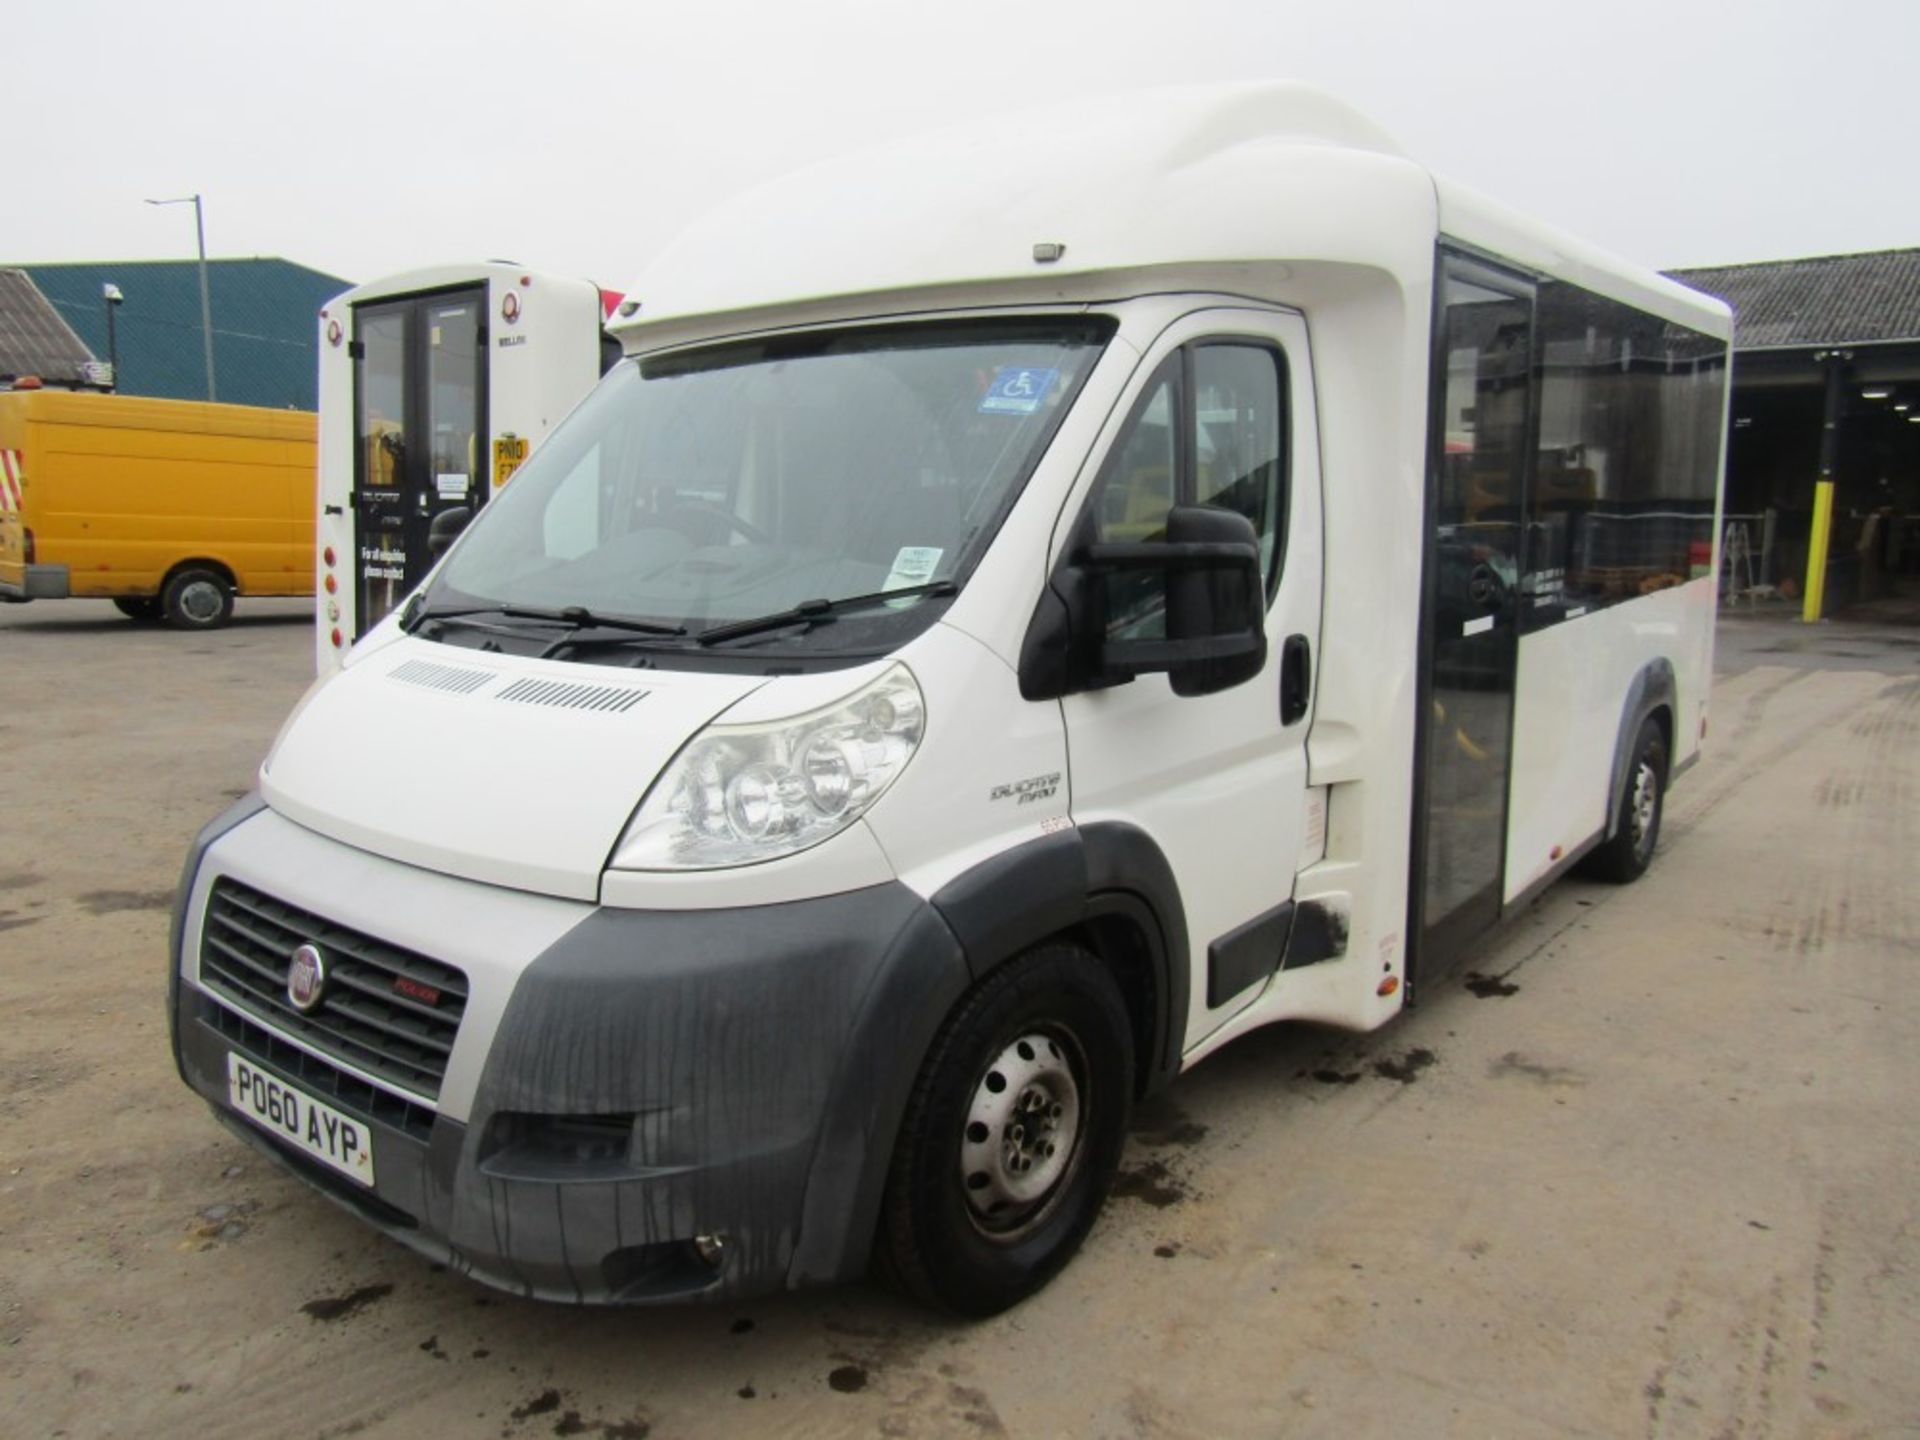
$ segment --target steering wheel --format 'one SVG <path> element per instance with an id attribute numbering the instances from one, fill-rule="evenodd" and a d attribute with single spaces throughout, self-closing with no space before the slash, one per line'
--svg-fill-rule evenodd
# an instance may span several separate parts
<path id="1" fill-rule="evenodd" d="M 717 503 L 696 498 L 677 497 L 659 513 L 663 523 L 671 524 L 671 516 L 676 512 L 687 512 L 720 520 L 733 532 L 752 542 L 765 544 L 772 543 L 772 537 L 764 530 L 739 516 L 727 507 Z"/>

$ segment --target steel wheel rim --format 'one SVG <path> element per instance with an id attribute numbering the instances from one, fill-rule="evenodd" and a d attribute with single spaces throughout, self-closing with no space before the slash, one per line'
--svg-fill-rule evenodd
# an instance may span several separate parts
<path id="1" fill-rule="evenodd" d="M 1635 853 L 1644 852 L 1648 847 L 1658 806 L 1658 778 L 1650 761 L 1642 760 L 1636 770 L 1631 801 L 1631 822 Z"/>
<path id="2" fill-rule="evenodd" d="M 217 617 L 221 609 L 221 596 L 218 586 L 209 581 L 196 581 L 182 588 L 179 601 L 181 611 L 191 620 L 202 624 Z"/>
<path id="3" fill-rule="evenodd" d="M 962 1131 L 959 1152 L 959 1177 L 970 1220 L 982 1234 L 1004 1243 L 1028 1233 L 1051 1213 L 1080 1162 L 1086 1130 L 1085 1070 L 1077 1041 L 1066 1031 L 1034 1029 L 1017 1036 L 985 1067 L 974 1089 Z"/>

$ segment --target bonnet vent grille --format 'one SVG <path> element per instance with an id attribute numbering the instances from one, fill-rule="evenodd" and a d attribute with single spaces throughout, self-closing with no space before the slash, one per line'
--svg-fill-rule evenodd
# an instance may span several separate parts
<path id="1" fill-rule="evenodd" d="M 509 685 L 494 697 L 500 700 L 550 707 L 613 713 L 624 712 L 639 702 L 648 692 L 643 689 L 530 679 L 521 679 Z"/>
<path id="2" fill-rule="evenodd" d="M 405 683 L 461 694 L 470 694 L 497 677 L 495 672 L 451 666 L 416 659 L 407 661 L 389 672 L 389 678 Z"/>

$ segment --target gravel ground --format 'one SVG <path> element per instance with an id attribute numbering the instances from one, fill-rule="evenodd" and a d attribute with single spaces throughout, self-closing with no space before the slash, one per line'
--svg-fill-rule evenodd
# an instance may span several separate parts
<path id="1" fill-rule="evenodd" d="M 1920 1433 L 1920 1161 L 1910 1114 L 1920 1082 L 1920 1001 L 1910 980 L 1920 938 L 1920 632 L 1735 617 L 1724 624 L 1708 758 L 1675 789 L 1655 870 L 1626 890 L 1563 882 L 1413 1012 L 1368 1038 L 1298 1027 L 1250 1035 L 1195 1071 L 1139 1119 L 1118 1192 L 1081 1258 L 1040 1298 L 987 1324 L 951 1324 L 863 1286 L 715 1310 L 583 1312 L 500 1297 L 431 1267 L 367 1230 L 226 1136 L 171 1072 L 163 1018 L 165 922 L 186 840 L 241 791 L 311 672 L 306 602 L 243 604 L 231 630 L 197 637 L 127 623 L 102 603 L 0 607 L 0 1013 L 0 1434 L 12 1436 L 651 1436 L 714 1435 L 1883 1436 Z"/>

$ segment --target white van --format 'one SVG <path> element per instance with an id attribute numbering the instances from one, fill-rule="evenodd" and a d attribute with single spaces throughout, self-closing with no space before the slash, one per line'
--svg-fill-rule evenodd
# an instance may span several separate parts
<path id="1" fill-rule="evenodd" d="M 500 1288 L 578 1302 L 734 1296 L 860 1275 L 874 1258 L 914 1293 L 964 1314 L 993 1313 L 1045 1284 L 1088 1233 L 1116 1171 L 1133 1103 L 1250 1028 L 1296 1018 L 1367 1031 L 1576 861 L 1630 880 L 1652 856 L 1666 784 L 1697 757 L 1707 716 L 1729 312 L 1436 179 L 1349 110 L 1300 87 L 1264 85 L 1145 94 L 902 145 L 772 184 L 696 226 L 634 284 L 613 325 L 626 356 L 483 511 L 425 583 L 304 698 L 261 769 L 259 793 L 203 832 L 188 862 L 174 934 L 173 1014 L 180 1071 L 230 1127 L 400 1242 Z"/>

